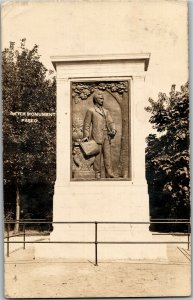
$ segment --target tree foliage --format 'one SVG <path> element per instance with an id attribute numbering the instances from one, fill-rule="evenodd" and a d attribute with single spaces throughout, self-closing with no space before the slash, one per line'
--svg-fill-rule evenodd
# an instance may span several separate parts
<path id="1" fill-rule="evenodd" d="M 165 93 L 159 93 L 157 102 L 150 98 L 149 101 L 150 105 L 145 110 L 151 113 L 150 122 L 159 134 L 150 134 L 147 139 L 146 158 L 147 178 L 154 201 L 154 206 L 156 199 L 161 203 L 162 201 L 162 212 L 166 217 L 179 218 L 189 218 L 190 212 L 190 194 L 189 183 L 190 179 L 189 164 L 189 93 L 188 83 L 182 86 L 180 91 L 176 91 L 174 84 L 168 97 Z"/>
<path id="2" fill-rule="evenodd" d="M 19 49 L 15 49 L 15 43 L 10 42 L 10 46 L 2 51 L 2 71 L 3 83 L 2 81 L 3 90 L 2 94 L 3 100 L 3 135 L 4 139 L 3 143 L 4 149 L 4 184 L 14 185 L 17 192 L 21 194 L 22 186 L 28 183 L 39 182 L 45 182 L 53 184 L 55 177 L 55 131 L 56 127 L 55 116 L 56 90 L 56 83 L 52 73 L 46 69 L 40 60 L 40 56 L 38 53 L 38 46 L 34 45 L 32 49 L 27 49 L 26 44 L 26 40 L 22 39 Z M 37 118 L 31 113 L 42 113 L 53 113 L 53 116 L 38 116 Z M 14 113 L 25 113 L 19 116 Z"/>
<path id="3" fill-rule="evenodd" d="M 128 82 L 126 81 L 120 81 L 118 82 L 102 82 L 98 83 L 98 82 L 73 83 L 72 90 L 72 99 L 73 97 L 75 103 L 79 103 L 81 100 L 85 100 L 97 90 L 102 91 L 106 91 L 110 93 L 116 100 L 120 105 L 121 98 L 118 96 L 123 95 L 123 93 L 128 93 Z"/>

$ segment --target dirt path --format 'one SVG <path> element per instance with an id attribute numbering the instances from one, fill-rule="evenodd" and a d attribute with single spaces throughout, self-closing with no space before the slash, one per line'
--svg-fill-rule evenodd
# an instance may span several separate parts
<path id="1" fill-rule="evenodd" d="M 33 260 L 34 252 L 32 246 L 25 250 L 20 250 L 12 254 L 10 258 L 6 259 L 5 266 L 5 296 L 11 298 L 47 298 L 90 297 L 114 297 L 175 296 L 186 296 L 190 295 L 191 274 L 191 267 L 190 262 L 175 246 L 170 246 L 169 253 L 172 259 L 169 263 L 164 263 L 152 261 L 134 262 L 118 262 L 100 263 L 98 267 L 89 262 L 70 263 L 62 261 L 57 261 Z"/>

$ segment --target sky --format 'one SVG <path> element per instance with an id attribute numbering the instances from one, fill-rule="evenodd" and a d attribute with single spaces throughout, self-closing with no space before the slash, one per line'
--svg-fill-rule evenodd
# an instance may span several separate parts
<path id="1" fill-rule="evenodd" d="M 188 80 L 188 43 L 187 2 L 183 0 L 87 0 L 42 1 L 29 1 L 5 1 L 2 10 L 2 48 L 7 47 L 10 41 L 15 42 L 18 47 L 21 38 L 27 38 L 27 47 L 31 47 L 35 44 L 39 44 L 39 51 L 42 61 L 48 69 L 53 69 L 50 56 L 54 55 L 91 54 L 104 54 L 151 53 L 150 63 L 146 76 L 146 86 L 145 97 L 151 97 L 155 99 L 160 91 L 168 93 L 172 84 L 176 84 L 177 89 Z"/>

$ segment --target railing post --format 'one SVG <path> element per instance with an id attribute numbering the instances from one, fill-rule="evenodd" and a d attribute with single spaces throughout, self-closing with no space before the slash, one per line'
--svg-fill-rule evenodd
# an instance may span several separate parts
<path id="1" fill-rule="evenodd" d="M 98 266 L 98 252 L 97 245 L 98 247 L 97 234 L 97 222 L 95 222 L 95 266 Z"/>
<path id="2" fill-rule="evenodd" d="M 11 224 L 7 223 L 7 257 L 9 257 L 9 240 L 10 238 L 9 237 L 10 225 Z"/>
<path id="3" fill-rule="evenodd" d="M 23 227 L 23 249 L 25 249 L 25 242 L 26 238 L 25 227 L 26 224 L 24 222 Z"/>

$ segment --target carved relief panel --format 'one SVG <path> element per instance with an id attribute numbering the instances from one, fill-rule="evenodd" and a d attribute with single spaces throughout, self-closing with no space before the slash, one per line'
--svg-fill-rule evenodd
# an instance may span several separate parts
<path id="1" fill-rule="evenodd" d="M 131 145 L 130 138 L 130 92 L 129 81 L 98 81 L 96 82 L 72 82 L 71 87 L 72 102 L 71 109 L 72 116 L 71 123 L 72 150 L 71 157 L 71 180 L 131 180 L 131 172 L 130 149 Z"/>

